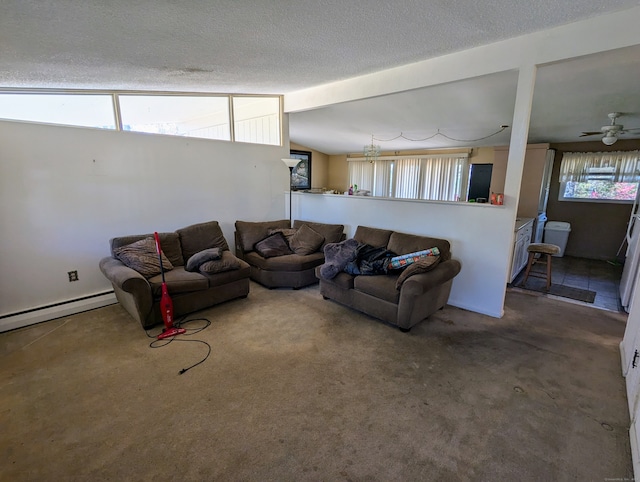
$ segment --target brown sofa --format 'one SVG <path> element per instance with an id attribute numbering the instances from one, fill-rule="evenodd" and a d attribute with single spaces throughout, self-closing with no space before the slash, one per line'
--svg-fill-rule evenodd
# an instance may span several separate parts
<path id="1" fill-rule="evenodd" d="M 159 233 L 162 251 L 174 268 L 164 273 L 169 293 L 172 298 L 175 318 L 231 299 L 247 297 L 249 290 L 249 281 L 250 269 L 249 265 L 232 254 L 217 221 L 212 221 L 185 227 L 174 232 Z M 103 258 L 99 264 L 101 271 L 111 282 L 117 299 L 133 318 L 140 322 L 145 329 L 163 322 L 159 306 L 162 279 L 160 274 L 148 277 L 124 264 L 114 253 L 120 248 L 153 236 L 153 234 L 116 237 L 110 240 L 111 256 Z M 219 248 L 221 256 L 220 264 L 214 264 L 213 272 L 187 271 L 185 267 L 188 261 L 195 254 L 212 248 Z"/>
<path id="2" fill-rule="evenodd" d="M 447 240 L 403 233 L 358 225 L 354 238 L 359 244 L 367 244 L 374 247 L 385 247 L 390 251 L 398 255 L 402 255 L 436 247 L 440 250 L 440 262 L 430 271 L 413 275 L 407 278 L 397 290 L 396 285 L 401 271 L 390 271 L 390 274 L 364 276 L 360 275 L 355 276 L 343 271 L 331 279 L 323 278 L 321 267 L 316 268 L 316 274 L 319 279 L 321 295 L 326 299 L 330 299 L 396 326 L 403 331 L 408 331 L 415 325 L 446 305 L 451 290 L 453 279 L 459 272 L 461 268 L 460 262 L 451 258 L 450 245 Z"/>
<path id="3" fill-rule="evenodd" d="M 288 219 L 272 221 L 260 222 L 236 221 L 235 228 L 236 255 L 250 265 L 251 279 L 269 288 L 287 287 L 296 289 L 319 282 L 315 274 L 315 268 L 325 262 L 323 249 L 326 244 L 340 241 L 344 239 L 344 225 L 319 223 L 298 220 L 294 220 L 292 228 Z M 273 230 L 285 230 L 292 229 L 297 231 L 301 229 L 304 224 L 324 238 L 321 244 L 316 251 L 306 255 L 294 254 L 289 254 L 271 257 L 264 257 L 255 250 L 256 243 L 263 241 Z"/>

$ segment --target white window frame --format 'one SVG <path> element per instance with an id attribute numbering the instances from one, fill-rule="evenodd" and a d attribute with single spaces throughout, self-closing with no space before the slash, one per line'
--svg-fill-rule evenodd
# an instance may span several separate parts
<path id="1" fill-rule="evenodd" d="M 242 142 L 246 142 L 265 145 L 283 146 L 283 95 L 246 94 L 238 93 L 231 94 L 225 93 L 170 92 L 146 91 L 126 91 L 75 89 L 38 89 L 4 88 L 0 90 L 0 105 L 4 94 L 20 94 L 69 95 L 106 95 L 112 97 L 112 107 L 116 131 L 123 131 L 122 115 L 120 109 L 120 96 L 130 95 L 149 96 L 183 96 L 200 98 L 206 96 L 227 98 L 229 106 L 228 120 L 230 128 L 230 142 L 236 142 L 234 132 L 233 97 L 252 97 L 277 98 L 279 107 L 278 112 L 277 126 L 275 135 L 270 135 L 268 143 L 256 142 L 257 136 L 250 140 L 243 139 Z M 100 127 L 27 120 L 19 118 L 3 117 L 0 109 L 0 120 L 35 123 L 49 125 L 62 125 L 70 127 L 76 127 L 113 130 L 113 127 L 105 128 Z M 174 135 L 165 133 L 144 133 L 148 135 Z M 271 117 L 268 122 L 274 122 Z M 206 138 L 201 138 L 205 140 L 213 140 Z"/>

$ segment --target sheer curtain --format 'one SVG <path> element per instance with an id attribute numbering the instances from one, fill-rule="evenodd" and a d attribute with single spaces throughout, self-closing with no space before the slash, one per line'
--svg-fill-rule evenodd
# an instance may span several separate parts
<path id="1" fill-rule="evenodd" d="M 348 161 L 349 181 L 350 185 L 357 185 L 359 189 L 370 190 L 373 196 L 374 176 L 374 166 L 372 163 L 364 161 Z"/>
<path id="2" fill-rule="evenodd" d="M 463 198 L 463 190 L 466 170 L 468 165 L 468 154 L 448 155 L 444 154 L 419 157 L 404 157 L 380 159 L 372 163 L 365 161 L 349 161 L 349 181 L 351 185 L 357 184 L 360 189 L 371 190 L 371 196 L 448 201 L 458 201 Z"/>
<path id="3" fill-rule="evenodd" d="M 372 163 L 367 161 L 348 161 L 349 177 L 349 182 L 352 186 L 357 185 L 359 190 L 370 190 L 370 195 L 381 197 L 390 197 L 393 195 L 392 190 L 392 178 L 394 170 L 394 161 L 386 160 L 379 160 Z"/>
<path id="4" fill-rule="evenodd" d="M 468 157 L 466 155 L 457 157 L 448 156 L 424 158 L 422 177 L 423 185 L 420 197 L 422 199 L 448 201 L 460 201 L 463 197 L 463 186 L 464 176 L 468 163 Z"/>
<path id="5" fill-rule="evenodd" d="M 394 161 L 390 160 L 378 160 L 373 163 L 374 167 L 374 186 L 371 194 L 374 196 L 389 197 L 393 197 L 393 186 L 392 181 L 395 170 Z"/>
<path id="6" fill-rule="evenodd" d="M 560 172 L 560 182 L 586 182 L 589 178 L 591 168 L 614 168 L 612 180 L 616 182 L 636 182 L 639 180 L 638 169 L 638 162 L 640 151 L 637 150 L 633 151 L 595 152 L 565 152 L 562 158 Z"/>
<path id="7" fill-rule="evenodd" d="M 419 199 L 423 180 L 421 173 L 423 170 L 423 160 L 417 158 L 413 159 L 400 159 L 396 161 L 395 168 L 397 173 L 395 181 L 395 188 L 394 195 L 398 198 Z"/>

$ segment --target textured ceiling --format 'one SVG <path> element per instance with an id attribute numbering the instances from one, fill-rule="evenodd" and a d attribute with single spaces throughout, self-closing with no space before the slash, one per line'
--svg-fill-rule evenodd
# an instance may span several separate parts
<path id="1" fill-rule="evenodd" d="M 0 87 L 70 88 L 284 94 L 326 83 L 391 68 L 638 6 L 639 0 L 571 0 L 494 0 L 485 3 L 474 0 L 321 1 L 195 0 L 180 2 L 173 0 L 1 0 L 0 5 Z M 464 140 L 487 136 L 512 120 L 517 77 L 515 73 L 505 73 L 428 88 L 290 114 L 290 140 L 327 153 L 358 152 L 373 134 L 384 140 L 403 133 L 408 137 L 425 139 L 439 130 L 451 137 Z M 540 68 L 536 82 L 529 142 L 564 142 L 594 139 L 577 137 L 582 130 L 596 130 L 608 123 L 607 112 L 617 111 L 626 113 L 619 121 L 627 127 L 640 127 L 640 47 L 631 47 L 617 52 L 591 56 Z M 508 144 L 510 129 L 477 142 L 453 141 L 440 136 L 418 144 L 401 139 L 381 145 L 386 151 L 415 148 Z"/>
<path id="2" fill-rule="evenodd" d="M 567 2 L 552 0 L 494 0 L 487 2 L 472 0 L 404 0 L 388 1 L 300 0 L 296 1 L 232 0 L 108 0 L 1 0 L 0 5 L 0 86 L 176 90 L 219 92 L 282 93 L 430 58 L 637 5 L 637 0 L 574 0 Z"/>

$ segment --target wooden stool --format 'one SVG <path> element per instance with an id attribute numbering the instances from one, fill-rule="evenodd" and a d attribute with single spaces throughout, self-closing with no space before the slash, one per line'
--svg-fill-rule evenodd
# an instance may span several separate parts
<path id="1" fill-rule="evenodd" d="M 521 286 L 524 286 L 529 276 L 542 278 L 546 278 L 547 283 L 546 288 L 547 292 L 551 286 L 551 261 L 552 255 L 560 253 L 560 247 L 556 245 L 545 243 L 531 243 L 527 248 L 529 255 L 525 276 Z M 531 272 L 531 268 L 535 263 L 547 264 L 546 277 L 544 273 Z M 540 254 L 540 258 L 536 260 L 536 254 Z M 546 256 L 546 261 L 541 261 L 543 256 Z"/>

